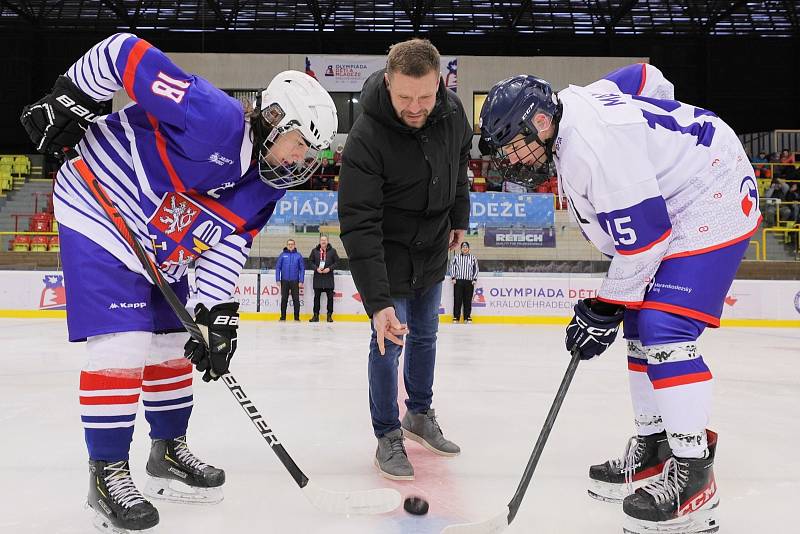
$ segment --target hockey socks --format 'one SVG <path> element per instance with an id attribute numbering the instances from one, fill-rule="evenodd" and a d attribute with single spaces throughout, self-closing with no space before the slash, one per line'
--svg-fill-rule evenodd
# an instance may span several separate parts
<path id="1" fill-rule="evenodd" d="M 644 348 L 647 356 L 647 374 L 652 384 L 657 405 L 667 432 L 670 447 L 674 455 L 681 458 L 702 458 L 706 452 L 707 446 L 706 430 L 710 417 L 712 394 L 712 375 L 693 342 L 689 342 L 648 346 Z"/>

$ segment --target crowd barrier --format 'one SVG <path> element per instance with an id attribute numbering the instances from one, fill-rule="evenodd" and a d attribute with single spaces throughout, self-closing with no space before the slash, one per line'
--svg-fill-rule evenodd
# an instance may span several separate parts
<path id="1" fill-rule="evenodd" d="M 603 279 L 596 277 L 564 277 L 480 274 L 473 300 L 473 320 L 477 323 L 544 324 L 564 324 L 572 314 L 572 307 L 577 300 L 595 296 Z M 735 280 L 725 300 L 722 324 L 732 326 L 767 326 L 800 327 L 800 280 L 785 281 L 763 280 Z M 0 317 L 34 318 L 39 317 L 65 317 L 66 295 L 63 274 L 57 271 L 6 271 L 0 279 Z M 279 314 L 280 288 L 273 271 L 243 273 L 233 295 L 240 303 L 243 319 L 258 320 L 276 320 Z M 367 321 L 362 303 L 349 272 L 336 273 L 335 316 L 338 321 Z M 306 274 L 306 287 L 301 293 L 303 318 L 310 316 L 313 300 L 311 271 Z M 445 280 L 439 314 L 449 317 L 452 312 L 452 284 Z"/>

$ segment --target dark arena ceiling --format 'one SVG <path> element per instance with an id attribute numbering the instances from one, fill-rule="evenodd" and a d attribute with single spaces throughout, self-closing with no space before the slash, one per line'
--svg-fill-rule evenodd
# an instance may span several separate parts
<path id="1" fill-rule="evenodd" d="M 464 0 L 403 0 L 399 1 L 327 0 L 300 2 L 249 0 L 200 0 L 179 2 L 156 0 L 52 0 L 48 1 L 0 0 L 0 27 L 22 30 L 26 27 L 40 30 L 109 32 L 122 30 L 217 33 L 222 32 L 308 32 L 317 33 L 336 32 L 425 34 L 432 33 L 456 36 L 503 34 L 533 35 L 704 36 L 798 37 L 798 0 L 777 0 L 761 2 L 733 1 L 624 0 L 620 1 L 533 0 L 511 1 Z"/>

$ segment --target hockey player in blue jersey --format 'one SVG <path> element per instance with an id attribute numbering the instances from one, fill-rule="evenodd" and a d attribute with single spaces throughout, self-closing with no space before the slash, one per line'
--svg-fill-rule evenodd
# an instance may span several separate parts
<path id="1" fill-rule="evenodd" d="M 237 345 L 238 307 L 231 296 L 253 239 L 266 223 L 286 188 L 305 182 L 320 165 L 315 153 L 328 147 L 338 127 L 334 102 L 315 79 L 297 71 L 280 72 L 258 96 L 252 108 L 243 106 L 201 77 L 185 73 L 158 49 L 132 34 L 115 34 L 95 46 L 58 78 L 51 93 L 23 110 L 22 122 L 40 152 L 57 154 L 70 147 L 79 155 L 61 165 L 54 188 L 54 205 L 59 228 L 67 301 L 69 341 L 86 341 L 87 361 L 80 375 L 80 410 L 89 455 L 90 483 L 88 502 L 96 513 L 95 526 L 108 532 L 138 532 L 156 526 L 159 512 L 140 494 L 131 477 L 128 459 L 137 409 L 141 398 L 153 445 L 146 467 L 150 477 L 144 493 L 151 498 L 194 503 L 220 502 L 226 473 L 199 460 L 187 447 L 186 434 L 193 403 L 191 364 L 195 363 L 207 382 L 226 373 Z M 147 276 L 131 248 L 123 241 L 85 185 L 86 174 L 95 176 L 179 297 L 194 311 L 196 322 L 213 342 L 209 350 L 188 339 L 180 322 Z M 122 88 L 134 102 L 111 115 L 99 116 L 100 105 Z M 190 296 L 186 275 L 190 262 L 194 265 L 196 287 Z"/>
<path id="2" fill-rule="evenodd" d="M 626 533 L 645 534 L 655 532 L 684 533 L 717 532 L 716 512 L 719 501 L 713 470 L 717 434 L 706 429 L 710 417 L 712 376 L 697 347 L 697 339 L 706 327 L 718 327 L 724 299 L 752 235 L 761 221 L 754 171 L 735 133 L 713 112 L 673 100 L 673 87 L 654 66 L 639 64 L 625 67 L 586 87 L 571 86 L 557 93 L 542 79 L 521 74 L 498 83 L 490 91 L 481 112 L 481 136 L 494 149 L 494 161 L 508 179 L 535 185 L 538 167 L 554 160 L 562 194 L 568 199 L 570 212 L 586 237 L 612 261 L 596 298 L 579 301 L 566 333 L 567 350 L 577 349 L 585 360 L 602 354 L 614 340 L 624 318 L 624 335 L 628 342 L 628 369 L 637 435 L 629 441 L 623 458 L 590 467 L 590 494 L 598 499 L 623 503 Z"/>

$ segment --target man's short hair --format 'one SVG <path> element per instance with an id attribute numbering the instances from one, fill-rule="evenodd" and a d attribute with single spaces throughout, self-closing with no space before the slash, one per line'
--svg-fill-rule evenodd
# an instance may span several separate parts
<path id="1" fill-rule="evenodd" d="M 287 238 L 286 244 L 288 245 L 290 242 L 295 243 L 295 240 L 291 238 L 289 238 L 288 240 Z"/>
<path id="2" fill-rule="evenodd" d="M 434 45 L 427 39 L 415 38 L 392 45 L 387 58 L 386 71 L 390 75 L 398 72 L 406 76 L 420 78 L 433 71 L 438 73 L 440 69 L 440 54 Z"/>

